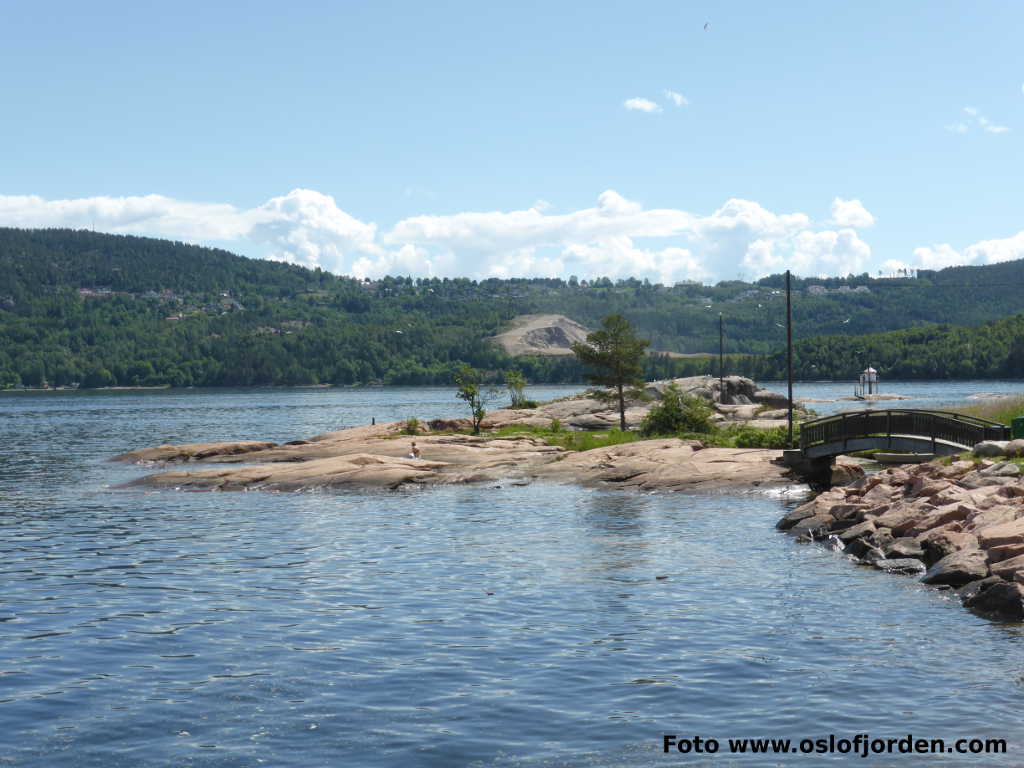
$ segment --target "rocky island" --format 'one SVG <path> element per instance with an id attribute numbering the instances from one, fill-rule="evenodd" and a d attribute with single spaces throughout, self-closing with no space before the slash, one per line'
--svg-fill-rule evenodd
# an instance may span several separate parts
<path id="1" fill-rule="evenodd" d="M 643 490 L 702 490 L 789 485 L 797 481 L 787 468 L 776 463 L 777 450 L 706 447 L 702 441 L 671 438 L 636 441 L 585 451 L 571 451 L 529 434 L 497 435 L 485 433 L 507 427 L 549 427 L 554 419 L 571 430 L 604 430 L 618 423 L 618 413 L 598 400 L 579 395 L 530 409 L 503 409 L 489 414 L 482 424 L 485 434 L 468 435 L 469 419 L 439 419 L 418 426 L 416 435 L 405 434 L 407 422 L 395 422 L 340 430 L 282 444 L 263 441 L 223 442 L 156 446 L 119 455 L 115 460 L 162 465 L 187 463 L 189 468 L 158 472 L 131 482 L 135 486 L 237 490 L 257 489 L 278 491 L 353 487 L 393 489 L 446 484 L 527 483 L 538 480 Z M 758 389 L 749 378 L 727 377 L 721 393 L 717 377 L 693 377 L 674 380 L 682 391 L 715 404 L 714 421 L 766 428 L 785 425 L 785 397 Z M 635 402 L 626 412 L 628 425 L 636 427 L 670 381 L 649 384 L 650 402 Z M 421 456 L 411 457 L 411 441 L 415 441 Z"/>

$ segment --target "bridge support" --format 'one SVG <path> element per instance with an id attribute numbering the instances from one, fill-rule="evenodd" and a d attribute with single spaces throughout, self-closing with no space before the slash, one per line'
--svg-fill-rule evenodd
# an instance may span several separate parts
<path id="1" fill-rule="evenodd" d="M 793 472 L 806 482 L 815 490 L 826 490 L 831 488 L 832 468 L 835 456 L 828 456 L 817 458 L 807 458 L 800 449 L 784 450 L 781 462 L 784 465 L 791 468 Z"/>

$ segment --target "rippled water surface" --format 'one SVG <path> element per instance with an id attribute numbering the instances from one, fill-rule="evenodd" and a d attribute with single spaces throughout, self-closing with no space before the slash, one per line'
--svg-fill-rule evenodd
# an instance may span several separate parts
<path id="1" fill-rule="evenodd" d="M 120 451 L 165 442 L 213 439 L 288 439 L 377 420 L 458 414 L 451 390 L 32 393 L 0 397 L 0 766 L 259 765 L 695 765 L 701 761 L 661 753 L 661 736 L 814 738 L 851 735 L 1006 738 L 1010 749 L 1004 756 L 894 756 L 875 761 L 839 756 L 733 757 L 720 753 L 715 763 L 742 765 L 816 765 L 832 761 L 892 765 L 1021 765 L 1024 660 L 1021 627 L 986 623 L 961 609 L 956 601 L 906 579 L 857 568 L 824 549 L 796 544 L 773 529 L 784 502 L 762 496 L 630 495 L 557 486 L 450 488 L 404 493 L 312 494 L 144 492 L 110 489 L 146 470 L 104 461 Z"/>

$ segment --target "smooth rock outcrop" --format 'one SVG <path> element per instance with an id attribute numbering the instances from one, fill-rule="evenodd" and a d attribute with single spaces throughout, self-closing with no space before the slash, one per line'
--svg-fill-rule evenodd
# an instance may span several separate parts
<path id="1" fill-rule="evenodd" d="M 253 443 L 248 453 L 238 453 L 236 444 L 209 443 L 180 447 L 166 446 L 123 454 L 121 460 L 229 464 L 237 466 L 154 473 L 130 484 L 154 487 L 186 487 L 228 490 L 247 489 L 290 490 L 345 487 L 396 488 L 404 486 L 544 480 L 640 490 L 710 490 L 727 488 L 788 485 L 791 480 L 784 467 L 773 462 L 779 452 L 769 450 L 704 448 L 699 441 L 672 438 L 629 443 L 583 452 L 568 451 L 530 436 L 502 437 L 441 434 L 410 436 L 400 434 L 403 423 L 397 422 L 325 434 L 283 445 Z M 412 441 L 417 443 L 421 458 L 410 458 Z"/>

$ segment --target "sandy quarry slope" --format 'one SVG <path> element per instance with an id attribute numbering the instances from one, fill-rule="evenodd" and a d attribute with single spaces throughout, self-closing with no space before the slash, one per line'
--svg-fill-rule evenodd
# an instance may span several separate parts
<path id="1" fill-rule="evenodd" d="M 541 315 L 522 315 L 513 319 L 510 330 L 498 335 L 495 339 L 509 355 L 572 355 L 571 344 L 579 342 L 585 342 L 589 329 L 563 315 L 543 314 Z"/>
<path id="2" fill-rule="evenodd" d="M 494 341 L 501 345 L 507 354 L 514 356 L 523 355 L 572 355 L 572 343 L 585 342 L 589 329 L 563 315 L 547 314 L 518 316 L 512 320 L 510 329 L 494 337 Z M 688 354 L 669 352 L 670 357 L 703 357 L 710 353 L 700 353 Z"/>

